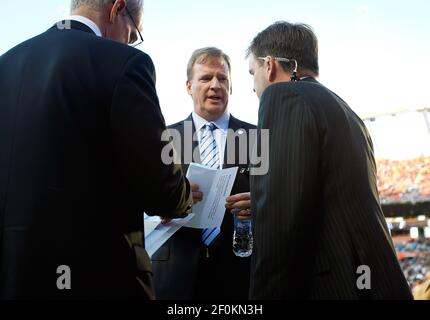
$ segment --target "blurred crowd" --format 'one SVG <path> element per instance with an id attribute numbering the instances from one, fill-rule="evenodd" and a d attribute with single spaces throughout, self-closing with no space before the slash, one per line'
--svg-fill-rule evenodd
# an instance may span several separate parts
<path id="1" fill-rule="evenodd" d="M 415 299 L 424 300 L 430 300 L 430 240 L 396 240 L 394 237 L 394 241 L 398 259 L 407 280 L 413 292 Z"/>
<path id="2" fill-rule="evenodd" d="M 378 187 L 380 194 L 381 203 L 384 204 L 399 202 L 403 203 L 408 202 L 416 203 L 417 202 L 430 200 L 430 157 L 421 156 L 414 159 L 400 161 L 400 160 L 377 159 L 378 181 Z"/>

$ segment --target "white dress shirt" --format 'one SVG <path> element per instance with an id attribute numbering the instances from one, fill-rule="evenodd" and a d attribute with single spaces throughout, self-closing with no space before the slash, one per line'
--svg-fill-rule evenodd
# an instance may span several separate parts
<path id="1" fill-rule="evenodd" d="M 199 146 L 201 141 L 203 130 L 203 126 L 209 122 L 213 122 L 218 128 L 214 131 L 214 136 L 217 146 L 219 154 L 219 161 L 221 169 L 223 166 L 225 148 L 228 130 L 230 118 L 230 112 L 225 112 L 221 117 L 214 121 L 208 121 L 201 117 L 193 111 L 192 116 L 193 120 L 196 130 L 198 138 Z"/>
<path id="2" fill-rule="evenodd" d="M 97 36 L 102 37 L 102 35 L 100 29 L 97 25 L 96 23 L 95 23 L 91 20 L 83 16 L 77 15 L 71 15 L 73 16 L 69 16 L 66 20 L 70 20 L 77 21 L 84 24 L 90 28 Z"/>

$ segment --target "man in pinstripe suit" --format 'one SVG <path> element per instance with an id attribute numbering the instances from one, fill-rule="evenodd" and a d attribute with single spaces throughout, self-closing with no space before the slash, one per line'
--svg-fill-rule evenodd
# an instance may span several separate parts
<path id="1" fill-rule="evenodd" d="M 376 170 L 371 139 L 362 121 L 343 100 L 315 80 L 318 75 L 318 46 L 316 37 L 309 26 L 278 21 L 257 35 L 248 49 L 250 72 L 254 79 L 254 89 L 260 99 L 259 119 L 258 128 L 270 130 L 269 172 L 265 175 L 251 177 L 252 210 L 255 229 L 255 245 L 252 260 L 250 299 L 412 299 L 411 293 L 396 259 L 395 253 L 379 202 L 376 180 Z"/>

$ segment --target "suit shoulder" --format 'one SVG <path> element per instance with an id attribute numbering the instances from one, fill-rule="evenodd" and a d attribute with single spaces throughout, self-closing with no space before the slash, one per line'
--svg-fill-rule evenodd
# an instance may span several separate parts
<path id="1" fill-rule="evenodd" d="M 54 28 L 52 28 L 46 32 L 44 36 L 53 38 L 58 43 L 68 43 L 74 46 L 79 45 L 79 46 L 88 48 L 88 53 L 94 55 L 94 54 L 98 55 L 101 61 L 110 61 L 110 64 L 115 64 L 119 65 L 123 64 L 128 65 L 130 62 L 139 64 L 143 63 L 148 66 L 152 66 L 153 64 L 151 59 L 148 54 L 135 48 L 113 40 L 96 36 L 93 34 L 74 29 L 63 31 L 59 31 Z M 82 49 L 82 53 L 86 51 Z"/>
<path id="2" fill-rule="evenodd" d="M 260 105 L 271 104 L 275 103 L 276 104 L 285 101 L 289 98 L 296 96 L 300 96 L 302 94 L 294 88 L 291 82 L 281 82 L 277 83 L 274 83 L 268 86 L 263 92 L 260 98 Z"/>
<path id="3" fill-rule="evenodd" d="M 280 92 L 293 94 L 297 94 L 299 95 L 309 90 L 314 90 L 319 88 L 320 89 L 327 90 L 324 86 L 316 82 L 300 81 L 296 82 L 281 82 L 272 84 L 266 88 L 266 89 L 263 93 L 263 95 L 280 93 Z"/>
<path id="4" fill-rule="evenodd" d="M 110 40 L 101 38 L 97 38 L 101 47 L 112 55 L 113 54 L 120 56 L 126 57 L 127 61 L 139 64 L 144 64 L 152 67 L 153 65 L 152 59 L 149 55 L 142 51 L 132 47 Z"/>
<path id="5" fill-rule="evenodd" d="M 295 98 L 297 101 L 301 101 L 309 106 L 313 106 L 317 101 L 315 101 L 316 98 L 320 99 L 332 97 L 333 93 L 323 85 L 317 82 L 303 81 L 297 82 L 288 82 L 276 83 L 269 86 L 263 93 L 261 97 L 261 103 L 265 104 L 278 103 L 283 102 L 290 101 L 291 98 Z"/>
<path id="6" fill-rule="evenodd" d="M 318 99 L 322 96 L 316 91 L 318 91 L 317 87 L 323 87 L 316 83 L 308 82 L 302 81 L 304 82 L 290 82 L 276 83 L 269 86 L 263 93 L 260 100 L 259 119 L 266 119 L 263 121 L 279 121 L 283 117 L 290 117 L 294 114 L 294 117 L 302 116 L 306 114 L 314 118 L 318 116 L 318 108 L 319 104 Z"/>
<path id="7" fill-rule="evenodd" d="M 0 60 L 6 61 L 6 59 L 11 58 L 13 59 L 16 55 L 26 51 L 27 50 L 31 50 L 31 48 L 35 46 L 39 41 L 41 41 L 46 34 L 48 32 L 44 32 L 24 41 L 18 44 L 11 48 L 0 56 Z"/>
<path id="8" fill-rule="evenodd" d="M 245 129 L 256 129 L 257 127 L 256 125 L 246 122 L 232 116 L 231 115 L 231 120 L 235 122 L 236 126 Z"/>
<path id="9" fill-rule="evenodd" d="M 151 57 L 146 53 L 144 52 L 131 47 L 127 46 L 129 49 L 133 49 L 131 50 L 129 50 L 131 55 L 137 60 L 146 64 L 153 66 L 153 62 Z"/>
<path id="10" fill-rule="evenodd" d="M 179 128 L 184 126 L 184 122 L 188 120 L 189 119 L 185 119 L 183 120 L 182 120 L 173 124 L 167 126 L 168 129 L 179 129 Z"/>
<path id="11" fill-rule="evenodd" d="M 43 50 L 49 52 L 52 43 L 56 43 L 55 48 L 62 48 L 62 53 L 65 58 L 73 58 L 80 59 L 84 55 L 98 55 L 101 62 L 105 62 L 116 65 L 127 64 L 127 62 L 138 60 L 139 64 L 144 63 L 148 66 L 153 67 L 151 58 L 145 53 L 137 49 L 109 39 L 98 37 L 93 34 L 74 29 L 66 30 L 59 30 L 54 27 L 52 27 L 44 32 L 19 44 L 3 55 L 5 57 L 14 55 L 17 53 L 23 53 Z M 84 48 L 77 53 L 69 48 L 79 47 Z"/>

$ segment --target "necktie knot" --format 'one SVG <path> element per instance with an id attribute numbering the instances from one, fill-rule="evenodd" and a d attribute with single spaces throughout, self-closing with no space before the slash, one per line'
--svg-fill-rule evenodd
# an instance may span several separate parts
<path id="1" fill-rule="evenodd" d="M 214 123 L 210 122 L 211 123 L 206 123 L 204 127 L 205 127 L 205 129 L 210 131 L 213 132 L 216 128 L 217 130 L 217 126 Z"/>

